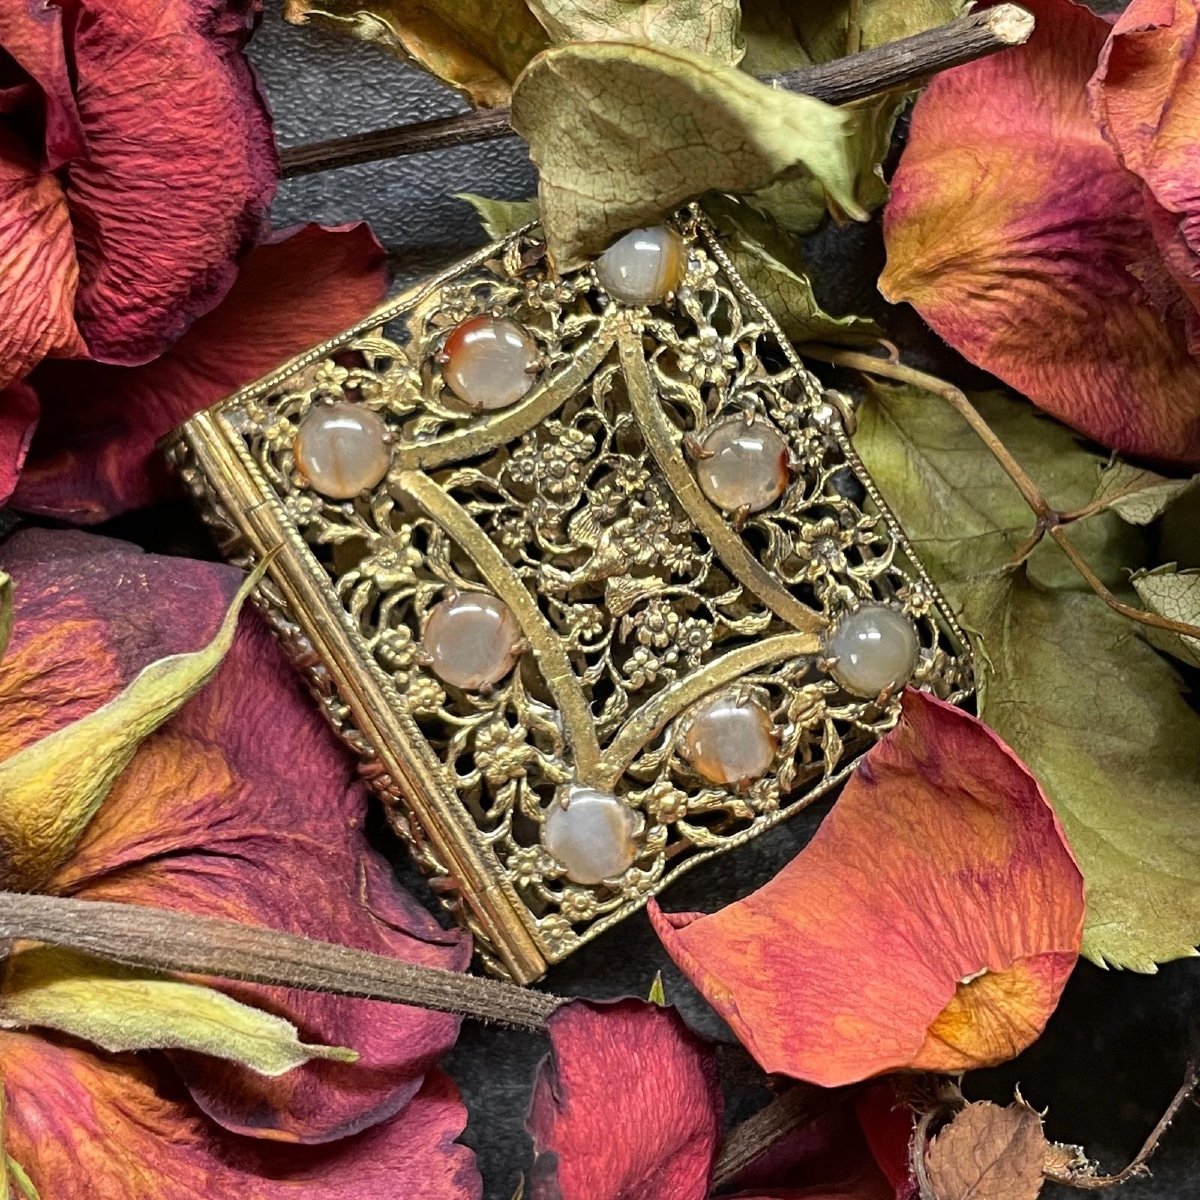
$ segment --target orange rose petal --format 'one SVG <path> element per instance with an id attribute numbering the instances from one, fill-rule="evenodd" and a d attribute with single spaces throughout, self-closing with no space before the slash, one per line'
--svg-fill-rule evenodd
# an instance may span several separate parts
<path id="1" fill-rule="evenodd" d="M 1106 21 L 1068 0 L 1029 0 L 1038 25 L 1028 44 L 938 75 L 915 106 L 908 143 L 892 182 L 892 195 L 883 220 L 888 259 L 879 287 L 888 300 L 909 302 L 950 345 L 1074 428 L 1116 450 L 1165 462 L 1200 463 L 1200 366 L 1189 352 L 1189 304 L 1164 263 L 1148 217 L 1141 180 L 1123 168 L 1088 109 L 1088 85 L 1109 32 Z"/>
<path id="2" fill-rule="evenodd" d="M 689 1030 L 675 1009 L 629 999 L 611 1003 L 573 1002 L 558 1008 L 548 1020 L 552 1052 L 540 1067 L 527 1123 L 537 1155 L 531 1178 L 530 1200 L 707 1200 L 720 1129 L 722 1100 L 713 1048 Z"/>
<path id="3" fill-rule="evenodd" d="M 472 1152 L 455 1141 L 465 1125 L 466 1113 L 453 1083 L 438 1071 L 430 1075 L 406 1110 L 360 1135 L 322 1146 L 290 1146 L 231 1136 L 202 1116 L 167 1074 L 154 1075 L 152 1056 L 94 1054 L 80 1046 L 7 1031 L 0 1035 L 7 1109 L 5 1148 L 46 1200 L 290 1200 L 301 1195 L 307 1200 L 479 1200 L 482 1188 Z"/>
<path id="4" fill-rule="evenodd" d="M 126 368 L 90 363 L 48 363 L 31 378 L 42 400 L 43 418 L 12 504 L 21 510 L 83 523 L 99 522 L 131 508 L 146 506 L 173 490 L 157 441 L 187 418 L 368 313 L 386 292 L 386 255 L 366 224 L 331 228 L 310 225 L 277 236 L 242 260 L 235 286 L 216 309 L 203 317 L 162 357 L 142 367 Z"/>
<path id="5" fill-rule="evenodd" d="M 830 1087 L 901 1069 L 954 1071 L 1002 1062 L 1032 1042 L 1053 1010 L 1078 954 L 1084 911 L 1082 878 L 1060 826 L 1034 778 L 998 737 L 972 716 L 919 692 L 907 692 L 900 725 L 869 752 L 809 845 L 774 880 L 748 897 L 712 915 L 666 915 L 652 904 L 651 917 L 670 954 L 765 1068 Z"/>

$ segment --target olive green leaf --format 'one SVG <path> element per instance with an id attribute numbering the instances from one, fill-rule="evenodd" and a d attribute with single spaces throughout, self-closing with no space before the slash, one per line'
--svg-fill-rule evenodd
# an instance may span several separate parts
<path id="1" fill-rule="evenodd" d="M 664 985 L 661 971 L 657 972 L 649 990 L 648 997 L 649 1002 L 660 1007 L 665 1007 L 667 1003 Z"/>
<path id="2" fill-rule="evenodd" d="M 874 321 L 854 316 L 835 317 L 825 312 L 818 303 L 793 239 L 783 234 L 773 222 L 747 205 L 731 197 L 713 197 L 705 201 L 705 209 L 719 231 L 727 236 L 726 248 L 739 274 L 773 314 L 787 337 L 796 342 L 816 341 L 829 343 L 862 345 L 874 342 L 881 333 Z"/>
<path id="3" fill-rule="evenodd" d="M 68 857 L 117 778 L 137 750 L 139 743 L 172 715 L 212 677 L 233 642 L 240 607 L 261 578 L 265 563 L 250 575 L 239 590 L 211 643 L 195 652 L 169 656 L 146 666 L 118 696 L 88 715 L 23 748 L 0 764 L 0 886 L 18 890 L 35 890 Z"/>
<path id="4" fill-rule="evenodd" d="M 475 104 L 487 108 L 509 103 L 511 85 L 525 65 L 549 43 L 544 31 L 523 0 L 424 0 L 416 5 L 403 0 L 284 0 L 284 19 L 296 24 L 313 23 L 378 45 L 405 61 L 412 61 L 464 93 Z"/>
<path id="5" fill-rule="evenodd" d="M 1200 570 L 1179 570 L 1176 564 L 1172 563 L 1147 571 L 1138 572 L 1133 575 L 1131 581 L 1140 599 L 1147 609 L 1161 616 L 1200 627 Z M 1200 639 L 1151 627 L 1143 627 L 1141 632 L 1152 645 L 1190 665 L 1200 667 Z"/>
<path id="6" fill-rule="evenodd" d="M 1034 527 L 1034 515 L 990 452 L 956 412 L 940 398 L 915 388 L 872 385 L 858 410 L 854 444 L 924 562 L 953 603 L 959 601 L 965 581 L 1007 564 Z M 1064 511 L 1084 506 L 1093 496 L 1101 456 L 1084 448 L 1066 428 L 1038 414 L 1030 405 L 997 392 L 970 397 L 989 425 L 1036 482 L 1051 504 Z M 1142 566 L 1145 555 L 1143 536 L 1112 512 L 1101 512 L 1070 527 L 1071 541 L 1107 585 L 1115 588 L 1127 584 L 1127 569 Z M 1030 577 L 1039 584 L 1081 589 L 1087 588 L 1057 546 L 1047 539 L 1033 551 L 1028 562 Z"/>
<path id="7" fill-rule="evenodd" d="M 492 241 L 499 241 L 536 220 L 538 216 L 537 200 L 522 200 L 518 201 L 498 200 L 471 193 L 456 193 L 456 198 L 471 204 L 475 210 L 486 233 Z"/>
<path id="8" fill-rule="evenodd" d="M 769 87 L 707 57 L 659 47 L 616 43 L 581 43 L 554 47 L 535 58 L 514 89 L 512 123 L 527 140 L 541 175 L 540 209 L 551 252 L 560 267 L 569 268 L 604 249 L 619 233 L 652 221 L 704 191 L 745 192 L 808 173 L 820 182 L 832 201 L 857 220 L 867 215 L 854 198 L 855 172 L 846 139 L 853 117 L 813 98 Z"/>
<path id="9" fill-rule="evenodd" d="M 11 634 L 13 621 L 13 587 L 11 577 L 0 570 L 0 659 L 5 654 Z"/>
<path id="10" fill-rule="evenodd" d="M 1128 522 L 1138 525 L 1148 525 L 1160 517 L 1171 504 L 1188 492 L 1200 481 L 1200 475 L 1182 479 L 1174 479 L 1116 460 L 1102 470 L 1092 503 L 1100 504 L 1118 513 Z"/>
<path id="11" fill-rule="evenodd" d="M 727 65 L 737 65 L 745 51 L 739 32 L 741 11 L 740 0 L 528 0 L 529 6 L 556 43 L 575 41 L 613 41 L 657 44 L 707 55 Z"/>
<path id="12" fill-rule="evenodd" d="M 851 29 L 852 7 L 846 0 L 742 0 L 743 26 L 748 49 L 742 67 L 756 74 L 772 73 L 830 61 L 859 49 L 870 49 L 944 24 L 963 14 L 967 0 L 861 0 L 857 7 L 857 29 Z"/>
<path id="13" fill-rule="evenodd" d="M 1156 963 L 1192 954 L 1200 936 L 1200 809 L 1195 790 L 1200 774 L 1200 718 L 1185 701 L 1176 671 L 1138 636 L 1134 626 L 1090 593 L 1046 589 L 1021 570 L 988 576 L 966 589 L 965 616 L 979 633 L 992 668 L 981 680 L 980 715 L 1036 774 L 1058 813 L 1085 877 L 1088 905 L 1083 951 L 1094 962 L 1153 972 Z"/>
<path id="14" fill-rule="evenodd" d="M 238 1062 L 265 1076 L 278 1076 L 315 1058 L 354 1062 L 358 1054 L 347 1048 L 301 1043 L 291 1022 L 240 1002 L 212 988 L 156 972 L 131 969 L 58 947 L 34 946 L 17 951 L 7 961 L 0 991 L 0 1026 L 52 1029 L 87 1041 L 111 1053 L 162 1048 L 188 1050 Z"/>
<path id="15" fill-rule="evenodd" d="M 16 1184 L 24 1200 L 41 1200 L 39 1192 L 22 1166 L 14 1159 L 6 1153 L 5 1160 L 8 1173 Z M 0 1200 L 7 1200 L 6 1194 L 0 1191 Z M 7 1189 L 7 1179 L 5 1179 L 3 1188 Z"/>

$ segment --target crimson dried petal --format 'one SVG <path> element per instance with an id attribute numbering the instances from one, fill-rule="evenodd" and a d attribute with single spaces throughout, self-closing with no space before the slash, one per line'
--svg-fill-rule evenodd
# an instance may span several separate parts
<path id="1" fill-rule="evenodd" d="M 0 504 L 7 503 L 15 488 L 33 437 L 39 413 L 37 395 L 26 384 L 17 382 L 0 391 Z"/>
<path id="2" fill-rule="evenodd" d="M 236 278 L 236 259 L 262 234 L 276 186 L 278 164 L 268 112 L 242 48 L 258 19 L 262 0 L 63 0 L 70 18 L 67 33 L 75 77 L 75 98 L 88 150 L 63 168 L 81 268 L 77 315 L 92 357 L 104 362 L 131 365 L 151 361 L 224 296 Z"/>
<path id="3" fill-rule="evenodd" d="M 45 1200 L 287 1200 L 302 1195 L 307 1200 L 479 1200 L 482 1189 L 472 1152 L 454 1141 L 465 1126 L 466 1114 L 453 1082 L 439 1072 L 432 1073 L 404 1112 L 360 1135 L 331 1145 L 298 1147 L 229 1136 L 198 1114 L 179 1088 L 155 1077 L 144 1055 L 98 1056 L 81 1047 L 14 1032 L 0 1032 L 7 1101 L 5 1152 L 22 1167 Z"/>
<path id="4" fill-rule="evenodd" d="M 138 369 L 89 363 L 47 362 L 31 378 L 43 402 L 43 419 L 13 503 L 20 510 L 85 523 L 102 521 L 121 512 L 152 503 L 168 490 L 168 478 L 156 441 L 180 423 L 303 350 L 351 324 L 381 300 L 386 288 L 386 256 L 366 224 L 329 228 L 313 225 L 278 235 L 243 259 L 236 284 L 219 308 L 197 321 L 185 336 L 159 359 Z"/>
<path id="5" fill-rule="evenodd" d="M 1037 25 L 1027 44 L 937 75 L 915 107 L 908 142 L 892 182 L 892 195 L 883 220 L 889 260 L 878 285 L 888 300 L 909 302 L 953 347 L 1077 430 L 1118 451 L 1167 462 L 1200 463 L 1200 365 L 1188 350 L 1192 308 L 1165 264 L 1152 230 L 1141 180 L 1123 167 L 1088 110 L 1088 84 L 1110 31 L 1105 20 L 1069 0 L 1029 0 Z"/>
<path id="6" fill-rule="evenodd" d="M 1084 911 L 1082 878 L 1053 812 L 1034 778 L 1005 745 L 977 719 L 919 691 L 905 693 L 900 724 L 868 753 L 808 846 L 764 888 L 712 915 L 663 913 L 653 904 L 650 915 L 669 952 L 765 1069 L 833 1087 L 898 1069 L 956 1071 L 998 1063 L 1020 1051 L 1041 1032 L 1078 957 Z"/>
<path id="7" fill-rule="evenodd" d="M 66 202 L 56 176 L 43 174 L 27 149 L 13 131 L 0 125 L 0 295 L 0 390 L 22 377 L 48 354 L 80 356 L 86 352 L 73 315 L 78 272 Z"/>
<path id="8" fill-rule="evenodd" d="M 722 1101 L 712 1048 L 686 1026 L 676 1010 L 629 999 L 606 1004 L 576 1001 L 561 1006 L 548 1020 L 552 1052 L 539 1069 L 527 1124 L 537 1155 L 531 1179 L 530 1200 L 707 1200 L 721 1120 Z"/>
<path id="9" fill-rule="evenodd" d="M 57 894 L 162 906 L 305 934 L 444 969 L 465 969 L 471 951 L 466 937 L 445 930 L 395 883 L 390 867 L 367 845 L 362 829 L 366 798 L 349 755 L 335 739 L 259 616 L 246 612 L 232 649 L 212 682 L 138 749 L 70 859 L 50 881 Z M 78 533 L 19 532 L 0 551 L 0 565 L 15 578 L 16 618 L 9 649 L 0 667 L 0 758 L 110 700 L 149 661 L 205 643 L 219 622 L 241 574 L 222 565 L 149 555 L 121 542 Z M 398 1112 L 416 1092 L 424 1075 L 455 1039 L 459 1020 L 449 1015 L 392 1005 L 246 984 L 224 984 L 224 991 L 295 1022 L 305 1040 L 351 1046 L 361 1054 L 359 1063 L 314 1062 L 273 1080 L 231 1064 L 174 1055 L 178 1069 L 203 1110 L 229 1129 L 265 1138 L 318 1142 L 353 1134 Z"/>

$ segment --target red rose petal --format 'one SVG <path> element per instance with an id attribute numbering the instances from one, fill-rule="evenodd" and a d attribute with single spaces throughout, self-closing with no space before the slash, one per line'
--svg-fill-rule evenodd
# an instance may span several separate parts
<path id="1" fill-rule="evenodd" d="M 213 681 L 143 745 L 118 780 L 73 857 L 52 880 L 53 892 L 174 908 L 314 936 L 449 970 L 465 968 L 471 951 L 466 937 L 445 930 L 394 882 L 391 869 L 367 844 L 361 828 L 367 800 L 349 755 L 336 740 L 260 618 L 247 610 L 232 649 Z M 203 644 L 213 634 L 241 574 L 222 565 L 148 555 L 123 543 L 74 532 L 18 532 L 0 551 L 0 564 L 15 580 L 16 618 L 8 652 L 0 666 L 0 755 L 10 752 L 108 700 L 149 661 Z M 287 1016 L 306 1040 L 351 1046 L 362 1055 L 358 1064 L 317 1061 L 272 1080 L 230 1064 L 179 1054 L 174 1059 L 202 1109 L 230 1129 L 286 1141 L 325 1141 L 355 1133 L 389 1117 L 408 1103 L 437 1059 L 455 1040 L 459 1020 L 447 1014 L 253 985 L 221 984 L 231 994 Z"/>
<path id="2" fill-rule="evenodd" d="M 0 391 L 0 504 L 7 503 L 15 488 L 36 427 L 39 411 L 37 397 L 33 390 L 19 381 Z"/>
<path id="3" fill-rule="evenodd" d="M 97 1055 L 80 1046 L 6 1031 L 0 1035 L 7 1102 L 5 1151 L 25 1170 L 42 1197 L 55 1200 L 290 1200 L 300 1196 L 311 1200 L 479 1200 L 482 1189 L 472 1152 L 455 1142 L 467 1117 L 454 1085 L 441 1072 L 432 1074 L 404 1112 L 360 1135 L 323 1147 L 286 1146 L 228 1135 L 197 1112 L 177 1085 L 152 1070 L 153 1057 Z"/>
<path id="4" fill-rule="evenodd" d="M 1032 775 L 982 722 L 921 692 L 907 692 L 900 725 L 869 752 L 807 848 L 769 884 L 711 916 L 664 914 L 653 904 L 650 916 L 672 956 L 764 1068 L 830 1087 L 901 1069 L 956 1071 L 1002 1062 L 1028 1045 L 1045 1025 L 1078 955 L 1084 910 L 1082 878 L 1055 816 Z"/>
<path id="5" fill-rule="evenodd" d="M 276 185 L 277 161 L 268 113 L 242 49 L 259 15 L 260 0 L 77 0 L 69 32 L 76 100 L 88 151 L 68 164 L 64 174 L 82 272 L 76 313 L 92 358 L 131 366 L 152 360 L 224 296 L 236 278 L 235 260 L 262 234 Z"/>
<path id="6" fill-rule="evenodd" d="M 90 363 L 48 363 L 32 377 L 43 403 L 43 420 L 13 505 L 21 510 L 86 523 L 102 521 L 121 512 L 152 503 L 168 490 L 169 479 L 156 442 L 186 419 L 312 345 L 350 325 L 382 299 L 386 288 L 385 253 L 365 224 L 330 229 L 310 225 L 259 247 L 243 260 L 235 287 L 217 309 L 196 322 L 187 334 L 161 358 L 141 368 L 122 368 Z"/>
<path id="7" fill-rule="evenodd" d="M 1147 215 L 1141 180 L 1123 168 L 1088 110 L 1087 86 L 1110 30 L 1104 19 L 1067 0 L 1030 0 L 1037 25 L 1027 44 L 937 75 L 917 103 L 883 223 L 889 258 L 879 288 L 890 301 L 906 300 L 956 349 L 1074 428 L 1118 451 L 1165 462 L 1200 463 L 1200 365 L 1189 353 L 1189 305 L 1163 261 Z"/>
<path id="8" fill-rule="evenodd" d="M 531 1200 L 707 1200 L 721 1120 L 721 1096 L 712 1049 L 688 1028 L 674 1009 L 630 999 L 607 1004 L 575 1001 L 558 1008 L 548 1021 L 552 1052 L 539 1069 L 527 1125 L 538 1153 L 531 1179 Z"/>

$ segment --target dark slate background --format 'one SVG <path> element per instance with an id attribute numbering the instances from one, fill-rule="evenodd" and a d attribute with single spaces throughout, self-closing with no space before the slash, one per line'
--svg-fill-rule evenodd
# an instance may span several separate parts
<path id="1" fill-rule="evenodd" d="M 1032 1049 L 1004 1069 L 973 1075 L 966 1086 L 971 1097 L 1004 1099 L 1018 1082 L 1029 1103 L 1049 1109 L 1048 1130 L 1052 1138 L 1084 1144 L 1109 1170 L 1120 1166 L 1138 1147 L 1178 1085 L 1190 1041 L 1200 966 L 1193 960 L 1168 965 L 1150 978 L 1081 965 L 1045 1035 Z M 451 261 L 485 240 L 469 206 L 453 196 L 464 190 L 512 200 L 533 194 L 534 174 L 520 141 L 508 140 L 285 181 L 275 211 L 279 226 L 309 220 L 338 223 L 366 218 L 391 252 L 398 275 L 409 279 Z M 284 146 L 452 113 L 464 105 L 451 91 L 374 48 L 282 24 L 275 0 L 250 50 L 275 113 L 280 143 Z M 478 1153 L 489 1200 L 509 1200 L 531 1156 L 523 1122 L 532 1074 L 546 1047 L 541 1037 L 467 1023 L 448 1065 L 464 1092 L 471 1114 L 466 1139 Z M 870 312 L 882 317 L 907 356 L 969 385 L 981 378 L 928 333 L 910 309 L 887 309 L 873 288 L 884 254 L 876 225 L 820 234 L 809 246 L 819 289 L 832 311 Z M 656 971 L 662 970 L 668 995 L 696 1026 L 728 1041 L 729 1035 L 663 954 L 643 915 L 637 915 L 553 970 L 544 986 L 557 993 L 601 998 L 646 993 Z M 747 847 L 693 872 L 666 894 L 669 909 L 710 911 L 749 892 L 770 877 L 806 843 L 826 808 L 820 805 Z M 1127 1186 L 1129 1197 L 1200 1197 L 1200 1118 L 1188 1108 L 1154 1160 L 1155 1178 Z M 169 535 L 159 521 L 154 532 L 129 522 L 113 530 L 168 549 L 202 546 L 204 535 L 183 508 L 172 512 Z M 727 1064 L 735 1083 L 730 1119 L 743 1116 L 764 1098 L 739 1050 L 731 1047 Z M 378 816 L 374 823 L 378 843 L 395 857 L 403 881 L 424 891 Z"/>

